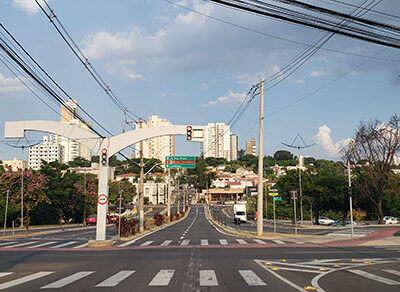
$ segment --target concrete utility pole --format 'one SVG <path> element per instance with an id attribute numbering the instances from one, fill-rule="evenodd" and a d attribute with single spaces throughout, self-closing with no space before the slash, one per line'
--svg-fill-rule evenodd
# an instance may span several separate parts
<path id="1" fill-rule="evenodd" d="M 302 195 L 302 185 L 301 172 L 300 161 L 300 157 L 299 159 L 299 194 L 300 206 L 300 210 L 301 224 L 303 224 L 303 212 Z"/>
<path id="2" fill-rule="evenodd" d="M 141 141 L 140 144 L 140 183 L 139 190 L 140 188 L 139 194 L 140 192 L 139 199 L 139 232 L 143 232 L 144 230 L 144 171 L 143 152 L 143 141 Z M 142 128 L 142 120 L 140 120 L 139 123 L 139 127 Z"/>
<path id="3" fill-rule="evenodd" d="M 348 189 L 349 197 L 350 211 L 351 235 L 352 240 L 354 236 L 353 224 L 353 220 L 352 203 L 352 192 L 351 179 L 350 162 L 349 160 L 347 165 L 348 177 Z"/>
<path id="4" fill-rule="evenodd" d="M 177 197 L 176 195 L 177 201 L 177 213 L 181 212 L 180 211 L 180 192 L 179 179 L 179 175 L 177 178 Z M 178 176 L 179 174 L 179 169 L 178 171 Z"/>
<path id="5" fill-rule="evenodd" d="M 262 77 L 260 85 L 260 102 L 259 125 L 259 146 L 258 169 L 258 194 L 257 217 L 257 235 L 262 235 L 263 233 L 263 176 L 263 118 L 264 120 L 263 113 L 263 106 L 264 100 L 263 87 L 264 80 Z"/>
<path id="6" fill-rule="evenodd" d="M 23 227 L 24 221 L 24 166 L 22 162 L 22 167 L 21 184 L 21 227 Z"/>

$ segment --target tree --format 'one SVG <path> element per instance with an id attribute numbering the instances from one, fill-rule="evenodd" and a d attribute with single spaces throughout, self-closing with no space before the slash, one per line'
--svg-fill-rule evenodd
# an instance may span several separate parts
<path id="1" fill-rule="evenodd" d="M 383 206 L 385 198 L 385 191 L 388 185 L 390 175 L 395 155 L 400 151 L 400 137 L 399 133 L 400 129 L 400 120 L 398 116 L 394 114 L 389 120 L 387 124 L 381 122 L 377 120 L 373 121 L 360 123 L 354 139 L 349 144 L 344 150 L 344 159 L 358 164 L 353 168 L 353 173 L 356 177 L 355 183 L 362 194 L 368 198 L 376 208 L 379 225 L 383 223 L 384 211 Z"/>
<path id="2" fill-rule="evenodd" d="M 238 152 L 238 159 L 242 158 L 245 154 L 245 150 L 244 149 L 240 149 Z"/>
<path id="3" fill-rule="evenodd" d="M 274 153 L 274 159 L 279 161 L 282 160 L 292 160 L 293 158 L 293 154 L 291 154 L 291 152 L 283 150 L 279 150 Z"/>
<path id="4" fill-rule="evenodd" d="M 24 197 L 23 201 L 24 211 L 24 220 L 26 225 L 26 229 L 29 230 L 31 219 L 31 214 L 41 202 L 49 202 L 46 192 L 48 178 L 47 180 L 46 176 L 41 174 L 32 172 L 32 170 L 28 170 L 24 172 L 24 186 L 23 184 L 24 192 Z M 11 189 L 11 196 L 10 203 L 15 206 L 18 206 L 20 212 L 21 200 L 21 192 L 20 194 L 22 173 L 20 170 L 17 172 L 6 172 L 1 175 L 0 180 L 0 193 L 5 193 L 6 189 Z"/>
<path id="5" fill-rule="evenodd" d="M 89 167 L 91 164 L 91 162 L 82 157 L 76 157 L 71 161 L 67 162 L 68 166 L 73 167 Z"/>

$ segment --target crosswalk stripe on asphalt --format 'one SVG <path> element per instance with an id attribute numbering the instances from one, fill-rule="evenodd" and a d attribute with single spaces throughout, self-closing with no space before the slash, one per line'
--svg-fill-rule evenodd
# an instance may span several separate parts
<path id="1" fill-rule="evenodd" d="M 0 272 L 0 278 L 3 277 L 13 274 L 13 272 Z"/>
<path id="2" fill-rule="evenodd" d="M 25 242 L 17 244 L 16 244 L 9 246 L 3 247 L 6 248 L 13 248 L 25 246 L 31 244 L 36 243 L 36 241 L 32 241 L 28 242 Z"/>
<path id="3" fill-rule="evenodd" d="M 362 270 L 348 270 L 348 271 L 363 277 L 369 279 L 379 282 L 389 285 L 400 285 L 400 282 L 390 279 L 379 276 Z"/>
<path id="4" fill-rule="evenodd" d="M 36 248 L 49 245 L 57 242 L 53 241 L 49 241 L 51 242 L 46 242 L 39 244 L 31 246 L 26 247 L 28 248 Z"/>
<path id="5" fill-rule="evenodd" d="M 121 282 L 136 272 L 133 270 L 125 270 L 117 273 L 107 279 L 96 285 L 96 287 L 114 287 L 118 285 Z"/>
<path id="6" fill-rule="evenodd" d="M 209 243 L 207 239 L 201 239 L 201 245 L 205 246 L 203 245 L 209 245 Z"/>
<path id="7" fill-rule="evenodd" d="M 199 272 L 199 276 L 200 286 L 218 286 L 218 283 L 215 271 L 213 270 L 200 270 Z"/>
<path id="8" fill-rule="evenodd" d="M 4 243 L 0 243 L 0 246 L 10 245 L 15 243 L 17 242 L 2 242 Z"/>
<path id="9" fill-rule="evenodd" d="M 266 283 L 260 278 L 251 270 L 239 270 L 238 272 L 249 286 L 266 286 Z"/>
<path id="10" fill-rule="evenodd" d="M 240 244 L 247 244 L 247 242 L 245 240 L 241 239 L 236 239 L 236 241 Z"/>
<path id="11" fill-rule="evenodd" d="M 70 242 L 66 242 L 55 246 L 49 247 L 52 248 L 59 248 L 74 244 L 75 243 L 78 241 L 68 241 Z"/>
<path id="12" fill-rule="evenodd" d="M 154 277 L 149 284 L 149 286 L 168 286 L 175 272 L 175 270 L 160 270 Z"/>
<path id="13" fill-rule="evenodd" d="M 39 278 L 44 277 L 53 273 L 55 272 L 47 272 L 41 271 L 43 272 L 38 272 L 27 276 L 4 283 L 0 284 L 0 290 L 2 290 L 16 286 Z"/>
<path id="14" fill-rule="evenodd" d="M 72 247 L 76 249 L 85 247 L 89 244 L 87 243 L 87 242 L 80 245 L 74 247 Z"/>
<path id="15" fill-rule="evenodd" d="M 265 242 L 259 239 L 254 239 L 254 241 L 260 244 L 267 244 Z"/>
<path id="16" fill-rule="evenodd" d="M 153 243 L 153 241 L 147 241 L 143 243 L 139 246 L 147 246 Z"/>
<path id="17" fill-rule="evenodd" d="M 183 240 L 180 245 L 184 246 L 189 244 L 190 240 L 186 239 L 187 240 Z"/>
<path id="18" fill-rule="evenodd" d="M 382 271 L 398 276 L 400 276 L 400 271 L 395 270 L 391 270 L 390 269 L 386 270 L 382 270 Z"/>
<path id="19" fill-rule="evenodd" d="M 280 240 L 272 240 L 274 243 L 279 244 L 284 244 L 284 242 Z"/>
<path id="20" fill-rule="evenodd" d="M 78 272 L 54 282 L 40 288 L 43 289 L 50 289 L 61 288 L 67 285 L 79 280 L 92 274 L 96 272 L 94 271 L 81 271 L 83 272 Z"/>
<path id="21" fill-rule="evenodd" d="M 221 245 L 228 245 L 228 243 L 226 239 L 220 239 L 219 241 Z"/>
<path id="22" fill-rule="evenodd" d="M 167 246 L 173 241 L 171 240 L 165 240 L 162 244 L 161 242 L 161 246 Z"/>

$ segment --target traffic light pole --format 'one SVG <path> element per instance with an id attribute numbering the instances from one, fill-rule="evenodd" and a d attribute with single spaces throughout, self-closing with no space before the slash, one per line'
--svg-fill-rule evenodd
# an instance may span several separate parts
<path id="1" fill-rule="evenodd" d="M 168 187 L 167 204 L 167 215 L 170 221 L 171 209 L 171 176 L 170 169 L 168 169 Z"/>
<path id="2" fill-rule="evenodd" d="M 122 201 L 122 193 L 120 187 L 120 181 L 118 184 L 119 201 L 119 217 L 118 222 L 119 220 L 118 229 L 118 236 L 120 239 L 121 233 L 121 217 Z"/>
<path id="3" fill-rule="evenodd" d="M 141 140 L 140 145 L 140 183 L 139 190 L 140 188 L 139 195 L 139 232 L 143 232 L 144 230 L 144 172 L 143 153 L 143 143 Z"/>

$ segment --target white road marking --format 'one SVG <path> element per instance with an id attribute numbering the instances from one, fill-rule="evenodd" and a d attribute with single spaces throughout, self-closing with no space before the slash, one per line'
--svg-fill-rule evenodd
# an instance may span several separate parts
<path id="1" fill-rule="evenodd" d="M 348 270 L 348 271 L 363 277 L 369 279 L 379 282 L 389 285 L 400 285 L 400 282 L 389 279 L 379 276 L 369 273 L 365 271 L 359 270 Z"/>
<path id="2" fill-rule="evenodd" d="M 143 243 L 139 246 L 147 246 L 153 243 L 153 241 L 147 241 Z"/>
<path id="3" fill-rule="evenodd" d="M 117 273 L 105 280 L 95 286 L 96 287 L 112 287 L 116 286 L 121 282 L 127 278 L 135 272 L 134 270 L 124 270 Z"/>
<path id="4" fill-rule="evenodd" d="M 68 241 L 70 242 L 65 242 L 65 243 L 50 247 L 51 248 L 59 248 L 74 244 L 75 243 L 78 241 Z"/>
<path id="5" fill-rule="evenodd" d="M 185 239 L 187 240 L 183 240 L 180 245 L 188 245 L 190 241 L 191 240 Z"/>
<path id="6" fill-rule="evenodd" d="M 239 273 L 243 278 L 249 286 L 265 286 L 268 285 L 251 270 L 239 270 Z"/>
<path id="7" fill-rule="evenodd" d="M 245 240 L 241 239 L 236 239 L 236 241 L 240 244 L 247 244 L 247 242 Z"/>
<path id="8" fill-rule="evenodd" d="M 165 240 L 162 244 L 161 242 L 161 246 L 167 246 L 173 241 L 171 240 Z"/>
<path id="9" fill-rule="evenodd" d="M 226 239 L 220 239 L 219 241 L 221 245 L 228 245 L 228 243 Z"/>
<path id="10" fill-rule="evenodd" d="M 168 286 L 174 274 L 175 270 L 160 270 L 155 276 L 149 284 L 149 286 Z"/>
<path id="11" fill-rule="evenodd" d="M 31 246 L 27 247 L 28 248 L 35 248 L 44 246 L 49 245 L 57 242 L 55 241 L 50 241 L 52 242 L 47 242 Z"/>
<path id="12" fill-rule="evenodd" d="M 16 243 L 17 242 L 2 242 L 4 243 L 0 243 L 0 246 L 9 245 Z"/>
<path id="13" fill-rule="evenodd" d="M 200 286 L 218 286 L 218 283 L 216 275 L 214 270 L 200 270 L 199 272 L 199 276 Z"/>
<path id="14" fill-rule="evenodd" d="M 3 277 L 7 276 L 11 274 L 13 274 L 13 272 L 0 272 L 0 278 Z"/>
<path id="15" fill-rule="evenodd" d="M 28 245 L 34 243 L 36 243 L 36 241 L 31 241 L 29 242 L 25 242 L 9 246 L 3 247 L 6 248 L 14 248 L 23 246 Z"/>
<path id="16" fill-rule="evenodd" d="M 203 245 L 209 245 L 209 243 L 207 239 L 201 239 L 201 245 L 205 246 Z"/>
<path id="17" fill-rule="evenodd" d="M 82 248 L 87 246 L 88 244 L 89 243 L 85 243 L 74 247 L 72 248 Z"/>
<path id="18" fill-rule="evenodd" d="M 400 271 L 394 270 L 382 270 L 382 271 L 398 276 L 400 276 Z"/>
<path id="19" fill-rule="evenodd" d="M 284 242 L 280 240 L 272 240 L 274 243 L 279 244 L 284 244 Z"/>
<path id="20" fill-rule="evenodd" d="M 76 273 L 59 280 L 42 287 L 39 289 L 48 289 L 61 288 L 67 285 L 79 280 L 92 274 L 96 272 L 94 271 L 81 271 L 83 272 L 78 272 Z"/>
<path id="21" fill-rule="evenodd" d="M 55 272 L 38 272 L 33 274 L 17 279 L 4 283 L 0 284 L 0 290 L 2 290 L 13 287 L 17 285 L 21 284 L 37 279 L 51 274 Z"/>
<path id="22" fill-rule="evenodd" d="M 254 239 L 254 241 L 260 244 L 265 244 L 267 243 L 262 240 L 258 239 Z"/>

